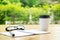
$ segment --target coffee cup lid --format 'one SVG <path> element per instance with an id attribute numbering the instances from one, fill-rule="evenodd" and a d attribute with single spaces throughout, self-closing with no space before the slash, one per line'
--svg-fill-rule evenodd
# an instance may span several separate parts
<path id="1" fill-rule="evenodd" d="M 50 16 L 48 15 L 40 15 L 39 19 L 40 18 L 50 18 Z"/>

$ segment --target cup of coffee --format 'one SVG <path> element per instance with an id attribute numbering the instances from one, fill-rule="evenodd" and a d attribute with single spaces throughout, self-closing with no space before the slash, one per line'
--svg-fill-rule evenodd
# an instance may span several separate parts
<path id="1" fill-rule="evenodd" d="M 48 15 L 40 15 L 39 20 L 40 27 L 40 31 L 48 31 L 49 22 L 50 16 Z"/>

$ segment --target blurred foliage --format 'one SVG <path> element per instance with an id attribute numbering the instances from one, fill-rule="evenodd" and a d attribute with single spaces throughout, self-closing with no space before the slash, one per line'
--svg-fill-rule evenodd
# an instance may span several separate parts
<path id="1" fill-rule="evenodd" d="M 6 0 L 0 0 L 0 4 L 4 5 L 8 4 L 8 1 Z"/>
<path id="2" fill-rule="evenodd" d="M 32 14 L 32 19 L 33 21 L 37 21 L 39 17 L 40 14 L 46 14 L 47 13 L 47 8 L 44 9 L 44 8 L 41 7 L 38 7 L 36 8 L 36 7 L 31 7 L 30 9 L 29 7 L 26 7 L 25 8 L 18 5 L 14 5 L 14 4 L 8 4 L 8 5 L 0 5 L 0 10 L 2 10 L 0 11 L 1 12 L 1 14 L 3 16 L 2 13 L 4 14 L 4 17 L 3 20 L 12 21 L 14 22 L 14 21 L 26 21 L 26 23 L 29 21 L 29 15 L 30 15 L 30 12 Z M 2 18 L 1 16 L 0 18 Z M 7 7 L 8 6 L 8 7 Z M 46 9 L 46 10 L 45 9 Z M 44 11 L 43 11 L 44 10 Z M 2 12 L 1 11 L 2 11 Z M 3 21 L 2 22 L 3 22 Z"/>
<path id="3" fill-rule="evenodd" d="M 31 7 L 36 6 L 36 7 L 40 5 L 43 6 L 43 5 L 48 3 L 48 1 L 46 0 L 20 0 L 20 2 L 21 2 L 23 7 L 27 6 Z"/>
<path id="4" fill-rule="evenodd" d="M 33 7 L 32 6 L 37 4 L 38 0 L 23 0 L 25 1 L 21 0 L 20 0 L 22 4 L 22 6 L 27 6 L 28 5 L 29 7 Z"/>
<path id="5" fill-rule="evenodd" d="M 52 6 L 54 16 L 54 20 L 55 22 L 60 20 L 60 4 L 54 4 L 56 5 Z"/>
<path id="6" fill-rule="evenodd" d="M 32 19 L 31 20 L 37 23 L 36 21 L 38 21 L 39 20 L 39 17 L 40 15 L 44 15 L 45 14 L 45 15 L 50 15 L 53 14 L 54 15 L 54 21 L 57 21 L 60 20 L 59 18 L 60 18 L 60 4 L 51 4 L 49 5 L 47 0 L 42 1 L 42 0 L 0 0 L 0 24 L 4 24 L 5 21 L 7 20 L 7 21 L 13 21 L 13 24 L 15 21 L 23 21 L 23 23 L 25 23 L 28 24 L 28 22 L 30 21 L 30 14 L 32 16 Z M 49 9 L 50 10 L 50 14 L 48 14 Z M 51 10 L 50 9 L 51 9 Z"/>
<path id="7" fill-rule="evenodd" d="M 12 3 L 16 3 L 20 2 L 20 0 L 6 0 Z"/>

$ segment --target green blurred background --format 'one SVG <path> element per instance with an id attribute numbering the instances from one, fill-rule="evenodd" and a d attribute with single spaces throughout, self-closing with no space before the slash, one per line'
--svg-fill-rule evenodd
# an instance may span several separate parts
<path id="1" fill-rule="evenodd" d="M 39 16 L 42 15 L 47 14 L 45 15 L 50 15 L 51 19 L 50 17 L 51 21 L 51 23 L 58 24 L 60 23 L 60 0 L 0 0 L 0 24 L 5 24 L 6 22 L 10 22 L 12 24 L 38 24 L 39 20 Z"/>

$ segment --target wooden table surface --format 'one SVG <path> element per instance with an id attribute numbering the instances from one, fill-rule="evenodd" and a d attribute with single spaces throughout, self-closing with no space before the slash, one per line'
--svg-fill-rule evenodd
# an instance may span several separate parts
<path id="1" fill-rule="evenodd" d="M 50 26 L 49 24 L 48 30 L 50 33 L 50 34 L 38 35 L 30 36 L 22 37 L 19 39 L 17 40 L 60 40 L 60 25 L 58 24 L 51 24 Z M 28 30 L 28 29 L 32 30 L 31 29 L 39 30 L 40 28 L 39 27 L 41 26 L 37 25 L 23 25 L 26 27 L 24 28 Z M 2 35 L 0 35 L 0 40 L 14 40 L 14 38 L 12 38 Z M 0 32 L 4 32 L 6 27 L 5 25 L 0 25 Z"/>

